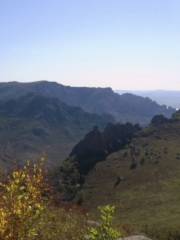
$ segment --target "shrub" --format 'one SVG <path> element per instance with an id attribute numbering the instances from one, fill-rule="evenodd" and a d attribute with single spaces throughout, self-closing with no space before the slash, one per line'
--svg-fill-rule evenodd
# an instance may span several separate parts
<path id="1" fill-rule="evenodd" d="M 72 240 L 81 240 L 85 234 L 85 230 L 87 232 L 85 215 L 80 212 L 60 206 L 54 206 L 53 201 L 50 201 L 50 195 L 45 180 L 42 167 L 42 164 L 30 166 L 28 163 L 25 167 L 13 172 L 8 178 L 6 183 L 1 183 L 0 213 L 0 240 Z"/>
<path id="2" fill-rule="evenodd" d="M 0 210 L 0 239 L 5 240 L 28 240 L 35 239 L 38 233 L 37 228 L 37 223 L 41 215 L 45 208 L 45 203 L 42 196 L 42 190 L 44 186 L 44 179 L 41 166 L 35 165 L 32 168 L 28 165 L 20 170 L 14 171 L 8 179 L 5 184 L 1 183 L 1 187 Z"/>
<path id="3" fill-rule="evenodd" d="M 100 214 L 100 222 L 98 226 L 90 228 L 87 237 L 87 239 L 92 240 L 118 240 L 116 239 L 122 235 L 119 232 L 113 228 L 112 223 L 115 207 L 114 206 L 106 205 L 108 206 L 100 207 L 99 206 Z"/>
<path id="4" fill-rule="evenodd" d="M 88 229 L 87 224 L 87 220 L 86 215 L 78 208 L 74 209 L 73 207 L 69 208 L 69 205 L 63 205 L 67 207 L 55 206 L 50 199 L 49 194 L 47 199 L 47 189 L 41 164 L 30 166 L 28 163 L 26 166 L 19 170 L 13 172 L 8 178 L 6 183 L 1 183 L 0 214 L 0 240 L 76 240 L 84 240 L 87 236 L 89 240 L 116 240 L 120 235 L 112 226 L 113 215 L 116 208 L 108 205 L 100 208 L 100 224 L 95 228 Z"/>
<path id="5" fill-rule="evenodd" d="M 59 190 L 63 193 L 64 197 L 64 200 L 68 201 L 74 199 L 77 193 L 80 188 L 81 178 L 78 168 L 76 164 L 73 160 L 68 159 L 64 161 L 62 167 L 61 165 L 59 176 L 60 174 L 60 180 L 58 184 L 59 186 Z"/>

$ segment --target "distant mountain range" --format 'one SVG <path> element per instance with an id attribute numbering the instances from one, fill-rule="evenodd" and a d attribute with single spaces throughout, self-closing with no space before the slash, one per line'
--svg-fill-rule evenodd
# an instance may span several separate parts
<path id="1" fill-rule="evenodd" d="M 116 92 L 122 94 L 129 93 L 144 97 L 148 97 L 160 104 L 162 105 L 166 104 L 164 105 L 170 106 L 177 109 L 180 109 L 180 91 L 170 91 L 164 90 L 140 91 L 123 90 L 119 90 Z"/>
<path id="2" fill-rule="evenodd" d="M 168 117 L 176 110 L 172 108 L 168 108 L 165 106 L 161 106 L 154 101 L 148 98 L 141 97 L 131 94 L 124 94 L 120 95 L 116 93 L 110 88 L 98 88 L 76 87 L 65 86 L 54 82 L 42 81 L 38 81 L 40 82 L 26 83 L 13 82 L 7 83 L 0 83 L 0 100 L 5 100 L 22 96 L 28 93 L 33 93 L 44 96 L 49 97 L 55 97 L 68 105 L 82 108 L 85 112 L 94 113 L 99 115 L 106 114 L 113 116 L 116 121 L 129 122 L 145 124 L 149 123 L 153 116 L 159 114 L 163 114 Z"/>
<path id="3" fill-rule="evenodd" d="M 84 112 L 81 108 L 69 106 L 57 99 L 33 94 L 27 94 L 21 97 L 5 101 L 0 100 L 0 164 L 1 168 L 6 169 L 10 168 L 15 165 L 20 165 L 27 160 L 35 160 L 42 156 L 47 156 L 48 160 L 48 166 L 52 168 L 59 166 L 61 162 L 69 153 L 74 145 L 89 131 L 95 126 L 99 126 L 101 128 L 105 127 L 107 123 L 114 120 L 108 116 L 101 116 Z"/>
<path id="4" fill-rule="evenodd" d="M 119 95 L 109 88 L 89 88 L 64 86 L 55 82 L 39 81 L 40 82 L 26 83 L 13 82 L 5 83 L 0 83 L 0 165 L 3 169 L 11 167 L 15 164 L 21 164 L 28 159 L 33 160 L 43 155 L 47 155 L 48 159 L 48 166 L 53 168 L 61 164 L 61 161 L 68 156 L 74 146 L 91 130 L 97 125 L 102 130 L 108 123 L 119 122 L 124 122 L 128 121 L 134 123 L 147 124 L 155 114 L 163 114 L 167 117 L 171 116 L 175 109 L 159 105 L 148 98 L 139 97 L 132 94 L 127 94 Z"/>

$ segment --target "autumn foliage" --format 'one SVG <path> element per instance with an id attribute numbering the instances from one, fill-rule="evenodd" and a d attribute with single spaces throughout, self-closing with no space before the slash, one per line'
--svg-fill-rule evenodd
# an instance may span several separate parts
<path id="1" fill-rule="evenodd" d="M 101 223 L 99 227 L 89 229 L 88 224 L 88 215 L 76 209 L 70 208 L 66 209 L 65 207 L 54 205 L 52 200 L 50 197 L 51 193 L 47 186 L 43 171 L 42 163 L 31 166 L 28 164 L 21 169 L 12 172 L 5 183 L 0 184 L 1 189 L 0 206 L 0 240 L 76 240 L 82 240 L 86 239 L 93 240 L 114 240 L 119 235 L 112 227 L 112 220 L 115 207 L 107 206 L 100 208 L 101 214 Z"/>
<path id="2" fill-rule="evenodd" d="M 5 240 L 22 240 L 35 239 L 38 233 L 37 225 L 42 213 L 45 209 L 45 202 L 42 195 L 43 191 L 44 183 L 44 179 L 41 166 L 39 165 L 33 165 L 31 168 L 28 163 L 24 168 L 13 172 L 6 183 L 1 183 L 1 188 L 0 211 L 0 239 Z"/>

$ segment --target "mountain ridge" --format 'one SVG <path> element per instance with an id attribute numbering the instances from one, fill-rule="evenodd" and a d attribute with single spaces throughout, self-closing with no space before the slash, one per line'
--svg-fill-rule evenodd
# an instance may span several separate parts
<path id="1" fill-rule="evenodd" d="M 81 107 L 84 111 L 101 115 L 104 114 L 112 115 L 117 122 L 131 122 L 135 123 L 148 124 L 153 116 L 159 114 L 163 114 L 167 117 L 170 117 L 175 110 L 175 109 L 168 107 L 159 105 L 155 102 L 148 98 L 145 98 L 131 94 L 126 94 L 120 95 L 116 93 L 110 88 L 99 88 L 77 87 L 65 86 L 56 82 L 40 81 L 37 82 L 22 83 L 18 82 L 0 83 L 0 100 L 6 100 L 24 95 L 28 93 L 32 93 L 39 94 L 45 96 L 58 98 L 61 101 L 71 106 Z"/>
<path id="2" fill-rule="evenodd" d="M 5 101 L 0 101 L 0 165 L 4 166 L 4 168 L 9 167 L 13 167 L 15 160 L 17 164 L 22 164 L 27 160 L 35 160 L 43 155 L 47 155 L 49 166 L 59 166 L 61 162 L 69 153 L 74 145 L 89 131 L 96 125 L 100 127 L 105 127 L 107 123 L 114 120 L 108 116 L 101 116 L 85 112 L 81 108 L 69 106 L 57 99 L 34 94 L 28 94 L 18 98 Z"/>
<path id="3" fill-rule="evenodd" d="M 116 92 L 120 94 L 129 93 L 137 95 L 137 96 L 148 97 L 155 101 L 161 105 L 165 105 L 170 106 L 174 108 L 179 109 L 180 107 L 180 89 L 179 91 L 177 90 L 117 90 Z"/>

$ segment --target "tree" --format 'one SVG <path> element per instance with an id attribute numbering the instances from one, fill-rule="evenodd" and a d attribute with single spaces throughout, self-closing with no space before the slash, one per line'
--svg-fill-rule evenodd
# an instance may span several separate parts
<path id="1" fill-rule="evenodd" d="M 36 164 L 31 167 L 27 164 L 24 168 L 13 172 L 6 183 L 1 183 L 0 213 L 0 240 L 29 240 L 36 239 L 38 234 L 38 230 L 37 225 L 42 213 L 45 209 L 45 202 L 43 198 L 44 178 L 41 164 L 37 165 Z"/>
<path id="2" fill-rule="evenodd" d="M 151 124 L 155 126 L 159 126 L 163 124 L 168 123 L 168 118 L 164 117 L 166 116 L 161 115 L 157 115 L 153 117 L 151 121 Z"/>

